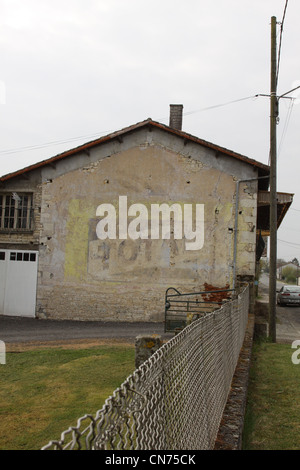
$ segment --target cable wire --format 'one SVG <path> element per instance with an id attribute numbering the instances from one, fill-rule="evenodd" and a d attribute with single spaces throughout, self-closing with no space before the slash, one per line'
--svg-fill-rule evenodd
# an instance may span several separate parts
<path id="1" fill-rule="evenodd" d="M 291 246 L 300 247 L 300 244 L 286 241 L 285 240 L 277 239 L 279 242 L 285 243 Z"/>
<path id="2" fill-rule="evenodd" d="M 73 141 L 84 139 L 89 139 L 96 138 L 108 132 L 113 132 L 111 131 L 103 131 L 96 134 L 83 135 L 81 136 L 61 140 L 53 141 L 41 144 L 26 146 L 21 147 L 17 148 L 4 150 L 0 150 L 0 156 L 4 155 L 8 155 L 28 150 L 34 150 L 48 147 L 54 145 L 58 145 L 72 142 Z"/>
<path id="3" fill-rule="evenodd" d="M 282 134 L 281 139 L 279 146 L 278 153 L 278 157 L 280 156 L 284 140 L 286 136 L 287 130 L 290 122 L 291 116 L 292 113 L 295 100 L 293 98 L 290 102 L 288 111 L 284 127 Z"/>
<path id="4" fill-rule="evenodd" d="M 184 116 L 192 115 L 193 114 L 204 111 L 218 108 L 222 107 L 239 102 L 251 99 L 253 99 L 257 98 L 257 95 L 253 95 L 255 96 L 250 96 L 243 98 L 235 100 L 212 106 L 203 108 L 198 110 L 192 111 L 185 113 L 184 112 Z"/>
<path id="5" fill-rule="evenodd" d="M 103 131 L 96 134 L 82 136 L 61 140 L 49 142 L 41 144 L 21 147 L 12 149 L 0 150 L 0 157 L 6 155 L 22 152 L 22 151 L 35 150 L 52 146 L 53 145 L 58 145 L 67 143 L 78 140 L 96 138 L 100 136 L 115 131 L 111 130 L 109 131 Z M 235 103 L 251 99 L 255 99 L 260 95 L 254 95 L 234 100 L 224 103 L 207 107 L 200 109 L 184 113 L 182 114 L 185 116 L 191 115 L 196 113 L 218 108 L 226 106 Z M 163 121 L 168 119 L 168 117 L 158 119 L 159 121 Z"/>
<path id="6" fill-rule="evenodd" d="M 276 86 L 278 85 L 279 71 L 281 55 L 282 41 L 283 32 L 283 28 L 287 10 L 289 0 L 286 0 L 286 2 L 284 10 L 283 17 L 281 22 L 280 35 L 279 47 L 278 54 L 277 68 L 276 81 Z"/>

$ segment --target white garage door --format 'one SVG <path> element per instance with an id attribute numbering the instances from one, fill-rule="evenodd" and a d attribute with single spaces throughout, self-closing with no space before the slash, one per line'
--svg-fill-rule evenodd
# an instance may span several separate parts
<path id="1" fill-rule="evenodd" d="M 31 317 L 35 317 L 36 295 L 38 256 L 38 251 L 0 250 L 0 314 L 5 315 Z"/>

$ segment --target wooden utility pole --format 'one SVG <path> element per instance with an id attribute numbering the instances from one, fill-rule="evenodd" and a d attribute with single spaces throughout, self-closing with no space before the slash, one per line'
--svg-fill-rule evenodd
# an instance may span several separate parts
<path id="1" fill-rule="evenodd" d="M 276 30 L 277 24 L 276 17 L 271 17 L 271 86 L 270 109 L 270 262 L 269 285 L 269 335 L 274 344 L 276 341 L 276 284 L 277 252 L 277 129 L 278 109 L 277 86 L 277 51 Z"/>

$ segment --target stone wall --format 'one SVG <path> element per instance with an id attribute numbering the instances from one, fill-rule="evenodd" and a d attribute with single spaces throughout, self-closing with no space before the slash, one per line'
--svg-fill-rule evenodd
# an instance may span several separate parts
<path id="1" fill-rule="evenodd" d="M 232 286 L 234 267 L 234 234 L 238 236 L 236 271 L 239 275 L 254 275 L 255 267 L 257 183 L 240 184 L 238 226 L 236 233 L 235 219 L 236 183 L 238 179 L 252 178 L 256 175 L 252 166 L 209 149 L 159 130 L 150 130 L 146 128 L 116 140 L 91 149 L 88 153 L 82 152 L 28 174 L 28 180 L 22 177 L 13 179 L 6 185 L 8 189 L 33 188 L 35 195 L 35 232 L 27 235 L 0 234 L 4 248 L 17 244 L 39 247 L 39 257 L 37 299 L 37 314 L 38 318 L 116 321 L 162 321 L 164 316 L 164 296 L 167 288 L 175 287 L 182 292 L 205 291 L 205 284 L 220 289 Z M 204 206 L 203 243 L 198 250 L 186 250 L 187 238 L 176 239 L 174 231 L 174 216 L 171 215 L 171 239 L 134 238 L 98 239 L 97 228 L 100 219 L 97 215 L 98 205 L 109 204 L 114 206 L 119 217 L 120 196 L 127 196 L 128 208 L 137 203 L 143 205 L 149 213 L 153 204 L 178 205 L 184 215 L 184 206 L 189 205 L 195 210 L 196 204 Z M 120 226 L 118 218 L 117 225 L 118 231 Z"/>

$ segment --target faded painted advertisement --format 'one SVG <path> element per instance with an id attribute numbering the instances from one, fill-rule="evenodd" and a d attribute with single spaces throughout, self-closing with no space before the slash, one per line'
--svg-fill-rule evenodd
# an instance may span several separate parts
<path id="1" fill-rule="evenodd" d="M 41 238 L 42 242 L 39 271 L 39 298 L 40 312 L 47 312 L 47 317 L 129 320 L 162 320 L 164 293 L 168 287 L 175 287 L 185 291 L 201 289 L 205 285 L 222 288 L 232 285 L 234 240 L 235 229 L 234 220 L 236 180 L 232 175 L 234 168 L 224 169 L 213 154 L 193 158 L 157 145 L 139 145 L 98 160 L 73 171 L 67 172 L 43 185 L 43 196 L 41 226 Z M 256 202 L 254 192 L 251 188 L 240 197 L 240 209 L 238 239 L 238 271 L 255 272 L 255 230 L 249 230 L 250 225 L 256 226 Z"/>

